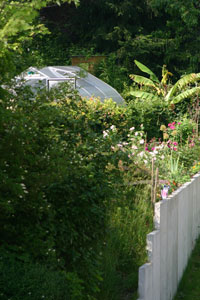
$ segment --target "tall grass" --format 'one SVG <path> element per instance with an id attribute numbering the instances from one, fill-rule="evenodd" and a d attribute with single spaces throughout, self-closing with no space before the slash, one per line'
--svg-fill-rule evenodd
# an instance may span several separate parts
<path id="1" fill-rule="evenodd" d="M 150 201 L 150 186 L 144 186 L 130 187 L 125 189 L 125 191 L 118 200 L 112 202 L 109 207 L 107 214 L 107 230 L 104 243 L 104 249 L 102 255 L 102 266 L 103 280 L 99 297 L 102 300 L 131 300 L 136 299 L 137 295 L 138 273 L 138 268 L 147 260 L 146 245 L 146 234 L 152 230 L 153 226 L 153 213 Z"/>
<path id="2" fill-rule="evenodd" d="M 182 278 L 180 282 L 176 296 L 175 295 L 174 300 L 184 299 L 185 300 L 199 300 L 200 298 L 200 237 L 199 237 L 196 243 L 196 245 L 189 260 L 188 264 L 186 268 Z"/>

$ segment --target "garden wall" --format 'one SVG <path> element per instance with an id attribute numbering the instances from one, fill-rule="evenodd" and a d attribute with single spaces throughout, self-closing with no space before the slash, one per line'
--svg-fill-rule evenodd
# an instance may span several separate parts
<path id="1" fill-rule="evenodd" d="M 200 233 L 200 174 L 196 174 L 190 182 L 185 184 L 181 187 L 165 200 L 159 202 L 155 204 L 155 213 L 154 218 L 155 230 L 147 235 L 147 247 L 149 259 L 149 263 L 145 264 L 139 268 L 139 300 L 172 300 L 175 294 L 180 280 L 187 265 L 188 260 L 193 249 L 196 241 Z"/>

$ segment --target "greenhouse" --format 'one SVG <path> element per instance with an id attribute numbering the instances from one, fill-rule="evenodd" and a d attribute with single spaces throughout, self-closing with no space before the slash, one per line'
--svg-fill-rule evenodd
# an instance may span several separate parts
<path id="1" fill-rule="evenodd" d="M 99 79 L 90 73 L 77 66 L 48 66 L 50 67 L 45 67 L 41 69 L 33 68 L 35 67 L 30 67 L 27 71 L 22 74 L 21 78 L 24 79 L 27 83 L 29 85 L 35 90 L 40 86 L 46 86 L 47 90 L 51 90 L 49 89 L 60 82 L 64 82 L 66 81 L 70 83 L 74 88 L 78 90 L 79 94 L 83 97 L 89 98 L 91 97 L 95 97 L 99 98 L 103 103 L 105 99 L 111 98 L 118 104 L 123 104 L 124 100 L 118 92 L 112 87 L 103 81 Z"/>

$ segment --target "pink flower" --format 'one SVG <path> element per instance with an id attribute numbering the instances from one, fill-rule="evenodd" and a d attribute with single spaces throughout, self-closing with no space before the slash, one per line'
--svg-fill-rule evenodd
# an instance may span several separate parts
<path id="1" fill-rule="evenodd" d="M 132 149 L 137 150 L 139 148 L 135 145 L 132 145 Z"/>
<path id="2" fill-rule="evenodd" d="M 122 144 L 118 144 L 117 145 L 119 148 L 123 148 L 123 145 Z"/>
<path id="3" fill-rule="evenodd" d="M 180 122 L 176 123 L 179 125 L 182 123 Z"/>
<path id="4" fill-rule="evenodd" d="M 173 123 L 169 123 L 168 126 L 171 130 L 174 130 L 175 128 L 174 124 L 175 126 L 175 122 L 171 122 Z"/>
<path id="5" fill-rule="evenodd" d="M 175 147 L 172 149 L 175 151 L 177 151 L 177 148 Z"/>
<path id="6" fill-rule="evenodd" d="M 152 147 L 151 150 L 154 151 L 155 149 L 155 147 Z"/>
<path id="7" fill-rule="evenodd" d="M 189 144 L 189 147 L 194 147 L 195 145 L 193 142 Z"/>
<path id="8" fill-rule="evenodd" d="M 173 142 L 173 145 L 176 146 L 178 145 L 178 142 Z"/>

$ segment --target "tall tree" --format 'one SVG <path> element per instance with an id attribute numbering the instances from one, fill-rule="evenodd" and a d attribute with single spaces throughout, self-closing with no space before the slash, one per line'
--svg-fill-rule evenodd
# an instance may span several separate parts
<path id="1" fill-rule="evenodd" d="M 46 8 L 42 10 L 42 15 L 48 27 L 55 33 L 54 38 L 58 41 L 57 48 L 65 48 L 66 52 L 71 46 L 74 55 L 79 54 L 91 52 L 109 54 L 114 52 L 120 62 L 130 69 L 134 67 L 133 59 L 141 60 L 152 67 L 152 61 L 156 63 L 153 64 L 162 66 L 163 62 L 163 53 L 166 41 L 164 36 L 156 31 L 161 28 L 163 21 L 163 17 L 159 15 L 153 15 L 151 7 L 147 5 L 146 0 L 81 0 L 80 5 L 77 9 L 72 5 L 64 4 L 56 9 Z M 149 58 L 151 54 L 151 62 L 149 65 Z M 60 40 L 57 39 L 60 34 Z"/>
<path id="2" fill-rule="evenodd" d="M 156 16 L 161 15 L 163 16 L 163 27 L 161 28 L 163 36 L 166 35 L 166 42 L 170 40 L 170 44 L 166 48 L 165 59 L 165 63 L 167 63 L 175 66 L 179 73 L 190 72 L 198 71 L 200 66 L 200 59 L 199 55 L 200 39 L 199 33 L 200 27 L 200 2 L 197 0 L 148 0 L 148 4 Z M 158 27 L 157 31 L 160 29 Z"/>
<path id="3" fill-rule="evenodd" d="M 0 83 L 4 82 L 13 76 L 17 72 L 15 64 L 16 64 L 16 57 L 18 60 L 18 56 L 22 54 L 23 50 L 23 45 L 25 41 L 33 39 L 34 36 L 38 34 L 44 34 L 48 33 L 48 29 L 44 25 L 39 22 L 36 22 L 36 18 L 39 14 L 39 11 L 44 7 L 55 4 L 59 5 L 64 2 L 68 2 L 69 3 L 74 2 L 77 6 L 80 0 L 54 0 L 56 1 L 48 0 L 31 0 L 27 1 L 21 0 L 15 1 L 7 0 L 9 1 L 0 0 L 0 62 Z"/>
<path id="4" fill-rule="evenodd" d="M 70 55 L 91 54 L 102 53 L 107 54 L 114 53 L 117 61 L 127 69 L 127 79 L 129 73 L 138 72 L 134 65 L 134 59 L 141 61 L 152 69 L 156 73 L 160 74 L 163 64 L 166 64 L 169 70 L 174 74 L 173 79 L 177 80 L 183 73 L 198 72 L 200 64 L 199 53 L 200 39 L 199 35 L 200 23 L 200 7 L 199 0 L 89 0 L 81 0 L 78 8 L 67 3 L 62 4 L 61 7 L 52 8 L 47 6 L 41 12 L 41 16 L 49 30 L 53 32 L 52 38 L 41 42 L 36 41 L 35 45 L 38 51 L 43 51 L 47 64 L 49 57 L 55 61 L 54 57 L 59 57 L 59 63 L 65 63 L 69 59 Z M 46 45 L 51 45 L 53 50 L 48 50 Z"/>

